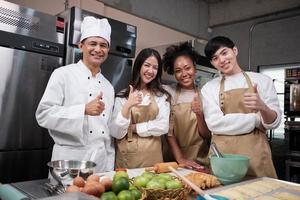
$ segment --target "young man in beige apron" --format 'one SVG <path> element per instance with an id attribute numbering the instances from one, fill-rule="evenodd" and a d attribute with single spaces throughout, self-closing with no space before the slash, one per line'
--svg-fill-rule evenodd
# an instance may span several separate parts
<path id="1" fill-rule="evenodd" d="M 258 177 L 266 176 L 268 177 L 277 178 L 276 172 L 272 160 L 271 152 L 266 135 L 266 129 L 273 129 L 279 126 L 281 117 L 277 95 L 271 78 L 261 74 L 252 72 L 243 72 L 236 59 L 238 52 L 237 48 L 229 38 L 219 36 L 210 40 L 205 48 L 205 54 L 211 61 L 212 65 L 221 72 L 221 76 L 208 82 L 201 90 L 205 119 L 209 128 L 213 133 L 212 139 L 223 153 L 241 154 L 250 157 L 250 166 L 247 175 Z"/>
<path id="2" fill-rule="evenodd" d="M 169 94 L 160 86 L 160 79 L 162 72 L 161 58 L 158 52 L 152 49 L 143 49 L 138 55 L 134 63 L 132 80 L 129 88 L 117 96 L 115 103 L 113 114 L 112 125 L 111 123 L 112 136 L 116 138 L 116 167 L 120 168 L 129 168 L 150 167 L 157 163 L 163 162 L 161 135 L 166 134 L 169 128 L 169 123 L 170 105 L 168 99 L 170 99 Z"/>
<path id="3" fill-rule="evenodd" d="M 208 142 L 205 138 L 210 139 L 210 133 L 205 123 L 202 110 L 199 92 L 194 83 L 196 71 L 195 66 L 196 53 L 189 43 L 183 43 L 177 46 L 170 46 L 174 48 L 168 48 L 164 56 L 164 65 L 169 74 L 174 74 L 177 81 L 177 85 L 165 86 L 166 90 L 171 94 L 172 100 L 170 122 L 170 127 L 167 139 L 169 145 L 170 151 L 166 150 L 164 157 L 169 160 L 175 159 L 178 162 L 197 169 L 203 167 L 198 163 L 207 164 Z M 173 154 L 175 158 L 171 158 Z"/>

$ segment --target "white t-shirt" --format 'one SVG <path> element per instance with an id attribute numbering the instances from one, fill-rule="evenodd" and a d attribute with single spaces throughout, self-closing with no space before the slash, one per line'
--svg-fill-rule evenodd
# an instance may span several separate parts
<path id="1" fill-rule="evenodd" d="M 221 77 L 217 77 L 204 85 L 201 91 L 204 114 L 207 125 L 213 134 L 224 134 L 237 135 L 247 133 L 253 130 L 257 122 L 257 113 L 250 113 L 246 114 L 240 113 L 233 113 L 224 115 L 220 108 L 219 96 L 220 88 Z M 273 123 L 267 124 L 263 122 L 262 118 L 260 118 L 263 124 L 266 129 L 273 129 L 279 126 L 281 119 L 282 110 L 280 110 L 279 103 L 275 88 L 271 78 L 265 75 L 257 73 L 251 72 L 246 72 L 251 80 L 252 84 L 257 84 L 258 94 L 259 92 L 260 97 L 266 105 L 277 113 L 277 117 Z M 225 91 L 231 90 L 237 88 L 248 88 L 246 80 L 242 72 L 241 73 L 235 74 L 231 76 L 226 76 L 224 90 Z"/>
<path id="2" fill-rule="evenodd" d="M 180 91 L 180 93 L 177 100 L 177 103 L 190 103 L 192 102 L 194 98 L 197 94 L 194 89 L 187 89 L 181 88 Z M 172 102 L 173 104 L 176 93 L 176 84 L 171 84 L 173 85 L 163 85 L 164 89 L 168 91 L 172 97 Z M 200 95 L 200 92 L 198 88 L 197 89 L 199 92 Z"/>

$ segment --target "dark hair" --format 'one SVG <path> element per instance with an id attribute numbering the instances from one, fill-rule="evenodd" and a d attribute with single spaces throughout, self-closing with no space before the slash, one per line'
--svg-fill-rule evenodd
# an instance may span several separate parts
<path id="1" fill-rule="evenodd" d="M 222 36 L 218 36 L 209 40 L 205 47 L 205 54 L 208 59 L 211 60 L 213 56 L 219 48 L 223 47 L 227 47 L 232 49 L 235 45 L 233 41 L 230 39 L 226 37 Z"/>
<path id="2" fill-rule="evenodd" d="M 140 51 L 135 60 L 134 63 L 130 85 L 135 89 L 140 89 L 140 85 L 141 81 L 140 72 L 142 66 L 146 59 L 152 56 L 153 56 L 157 59 L 158 63 L 158 71 L 156 76 L 151 82 L 147 84 L 147 88 L 157 96 L 162 96 L 163 94 L 167 95 L 167 99 L 169 102 L 170 98 L 170 94 L 164 89 L 163 88 L 161 84 L 162 68 L 162 62 L 160 54 L 155 50 L 150 48 L 147 48 Z M 115 96 L 119 97 L 123 97 L 127 98 L 129 95 L 130 88 L 128 87 L 125 91 L 121 91 L 120 93 Z"/>
<path id="3" fill-rule="evenodd" d="M 192 46 L 189 42 L 183 42 L 185 43 L 181 43 L 178 45 L 172 45 L 167 48 L 165 53 L 163 56 L 163 66 L 165 71 L 169 74 L 173 75 L 174 73 L 174 63 L 176 59 L 180 56 L 185 56 L 189 57 L 192 61 L 194 65 L 196 64 L 196 60 L 198 59 L 200 55 L 198 53 Z"/>

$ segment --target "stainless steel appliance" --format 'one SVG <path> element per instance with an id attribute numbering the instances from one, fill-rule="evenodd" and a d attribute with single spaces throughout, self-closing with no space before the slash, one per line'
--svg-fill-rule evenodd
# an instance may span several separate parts
<path id="1" fill-rule="evenodd" d="M 286 180 L 294 182 L 300 183 L 300 122 L 298 121 L 286 121 L 285 124 L 285 133 L 287 137 L 288 141 L 289 149 L 289 157 L 286 161 Z"/>
<path id="2" fill-rule="evenodd" d="M 299 116 L 300 118 L 300 68 L 289 68 L 285 69 L 285 81 L 284 94 L 285 92 L 284 99 L 284 113 L 285 115 L 290 117 L 294 116 L 295 117 Z"/>
<path id="3" fill-rule="evenodd" d="M 286 180 L 300 183 L 300 67 L 295 68 L 291 68 L 285 69 L 285 79 L 284 102 L 284 111 L 286 120 L 285 123 L 285 134 L 288 140 L 289 152 L 289 157 L 286 161 Z"/>
<path id="4" fill-rule="evenodd" d="M 0 85 L 0 182 L 4 183 L 44 178 L 48 175 L 47 163 L 51 157 L 52 140 L 49 135 L 46 129 L 39 127 L 35 118 L 35 111 L 51 74 L 54 69 L 62 65 L 64 53 L 64 36 L 63 29 L 58 25 L 63 23 L 63 19 L 38 12 L 32 9 L 26 8 L 4 1 L 0 1 L 0 58 L 1 62 Z"/>
<path id="5" fill-rule="evenodd" d="M 135 26 L 118 21 L 113 19 L 107 18 L 112 28 L 110 49 L 108 58 L 101 67 L 101 71 L 104 76 L 111 82 L 115 89 L 115 93 L 127 87 L 131 77 L 132 63 L 132 59 L 135 55 L 137 30 Z M 93 16 L 97 18 L 104 18 L 103 16 L 80 9 L 76 7 L 73 7 L 57 16 L 64 18 L 66 26 L 65 39 L 66 37 L 66 51 L 65 64 L 69 64 L 74 63 L 80 60 L 82 56 L 79 49 L 77 45 L 80 39 L 80 28 L 82 20 L 86 16 Z"/>

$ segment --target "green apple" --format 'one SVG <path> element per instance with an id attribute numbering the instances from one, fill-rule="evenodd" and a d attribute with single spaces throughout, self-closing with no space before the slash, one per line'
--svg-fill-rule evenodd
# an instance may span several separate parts
<path id="1" fill-rule="evenodd" d="M 150 180 L 146 177 L 142 176 L 138 176 L 136 177 L 135 178 L 133 184 L 134 186 L 139 187 L 146 187 L 146 186 L 149 181 Z"/>
<path id="2" fill-rule="evenodd" d="M 152 180 L 148 182 L 146 186 L 146 188 L 153 189 L 165 189 L 165 184 L 164 184 L 160 182 L 155 180 Z"/>
<path id="3" fill-rule="evenodd" d="M 168 180 L 166 181 L 172 180 L 172 175 L 165 173 L 161 173 L 157 176 L 165 179 Z"/>
<path id="4" fill-rule="evenodd" d="M 153 178 L 155 175 L 154 173 L 150 172 L 146 172 L 148 171 L 144 172 L 143 172 L 141 176 L 143 176 L 149 179 L 149 180 Z"/>
<path id="5" fill-rule="evenodd" d="M 169 189 L 179 189 L 183 187 L 181 182 L 177 180 L 169 180 L 171 181 L 167 181 L 166 184 L 166 188 Z"/>

